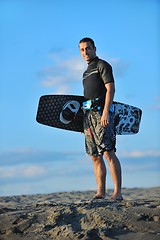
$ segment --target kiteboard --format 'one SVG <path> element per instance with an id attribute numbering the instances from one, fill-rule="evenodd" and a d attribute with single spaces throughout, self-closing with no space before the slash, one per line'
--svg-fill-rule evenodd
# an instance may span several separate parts
<path id="1" fill-rule="evenodd" d="M 53 127 L 78 132 L 84 132 L 83 123 L 83 119 L 84 115 L 83 104 L 86 100 L 83 96 L 71 95 L 42 95 L 39 100 L 37 113 L 36 120 L 38 123 Z M 114 101 L 112 105 L 112 109 L 114 113 L 115 121 L 116 135 L 128 135 L 135 134 L 139 132 L 140 122 L 141 120 L 142 110 L 136 107 L 127 104 Z"/>

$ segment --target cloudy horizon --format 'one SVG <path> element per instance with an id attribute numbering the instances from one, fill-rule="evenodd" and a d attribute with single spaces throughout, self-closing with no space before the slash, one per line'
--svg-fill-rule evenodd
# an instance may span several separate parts
<path id="1" fill-rule="evenodd" d="M 1 153 L 0 182 L 1 182 L 0 191 L 0 196 L 3 196 L 40 193 L 49 193 L 61 191 L 92 190 L 96 190 L 96 185 L 93 174 L 93 167 L 90 158 L 86 156 L 84 152 L 66 152 L 44 151 L 29 149 L 19 149 L 19 150 Z M 159 186 L 159 179 L 158 177 L 160 169 L 159 161 L 160 155 L 160 151 L 154 152 L 150 151 L 146 152 L 136 151 L 131 152 L 119 152 L 118 154 L 121 161 L 123 174 L 123 187 L 131 188 L 138 187 L 155 187 Z M 113 188 L 109 171 L 108 170 L 107 183 L 107 188 Z M 107 161 L 106 162 L 106 166 L 108 166 Z M 148 176 L 153 176 L 149 178 Z"/>

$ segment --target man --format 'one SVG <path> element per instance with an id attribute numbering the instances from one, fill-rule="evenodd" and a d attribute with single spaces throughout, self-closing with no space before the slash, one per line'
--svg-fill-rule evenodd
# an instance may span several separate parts
<path id="1" fill-rule="evenodd" d="M 122 200 L 121 189 L 121 166 L 119 161 L 115 153 L 115 147 L 116 137 L 114 123 L 114 115 L 112 105 L 115 90 L 113 74 L 112 73 L 112 68 L 109 63 L 103 60 L 98 58 L 96 54 L 96 49 L 94 41 L 90 38 L 83 38 L 79 43 L 79 49 L 83 59 L 87 62 L 88 66 L 87 70 L 83 73 L 83 78 L 84 96 L 87 100 L 84 104 L 84 129 L 85 139 L 86 153 L 91 156 L 94 166 L 94 171 L 96 179 L 97 185 L 97 192 L 93 199 L 100 199 L 105 197 L 106 185 L 106 167 L 103 159 L 103 155 L 108 161 L 111 175 L 114 185 L 114 190 L 113 194 L 111 198 L 114 200 Z"/>

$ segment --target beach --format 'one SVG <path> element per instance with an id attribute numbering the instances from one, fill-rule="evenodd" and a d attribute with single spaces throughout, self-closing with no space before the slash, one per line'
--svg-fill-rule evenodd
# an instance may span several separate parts
<path id="1" fill-rule="evenodd" d="M 94 191 L 84 191 L 62 192 L 47 194 L 24 195 L 14 196 L 5 196 L 0 197 L 0 240 L 47 240 L 45 239 L 66 240 L 71 239 L 76 240 L 80 239 L 87 240 L 110 240 L 114 239 L 123 240 L 160 240 L 160 187 L 156 187 L 154 188 L 134 188 L 130 189 L 126 188 L 122 189 L 124 200 L 122 201 L 116 202 L 110 199 L 113 190 L 108 190 L 105 199 L 101 200 L 94 200 L 92 199 L 95 193 Z"/>

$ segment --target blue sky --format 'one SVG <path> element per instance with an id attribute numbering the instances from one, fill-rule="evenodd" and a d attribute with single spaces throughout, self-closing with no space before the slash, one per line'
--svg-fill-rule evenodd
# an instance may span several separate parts
<path id="1" fill-rule="evenodd" d="M 159 18 L 160 4 L 158 0 L 124 0 L 120 1 L 98 0 L 78 1 L 67 0 L 0 0 L 0 30 L 1 34 L 0 41 L 0 108 L 1 112 L 0 116 L 0 195 L 8 195 L 38 193 L 45 193 L 59 191 L 84 190 L 96 188 L 91 160 L 85 155 L 83 134 L 76 133 L 48 127 L 38 124 L 35 119 L 39 97 L 46 94 L 72 94 L 83 95 L 81 78 L 87 64 L 82 60 L 77 46 L 80 39 L 87 36 L 94 39 L 97 47 L 97 55 L 106 60 L 112 65 L 116 84 L 116 91 L 115 100 L 137 106 L 143 110 L 140 132 L 133 136 L 117 136 L 117 153 L 122 164 L 123 174 L 123 187 L 151 187 L 160 185 L 160 148 L 159 143 L 160 129 L 159 125 L 160 117 L 160 89 L 159 42 L 160 38 L 159 31 Z M 108 170 L 108 188 L 114 188 Z"/>

